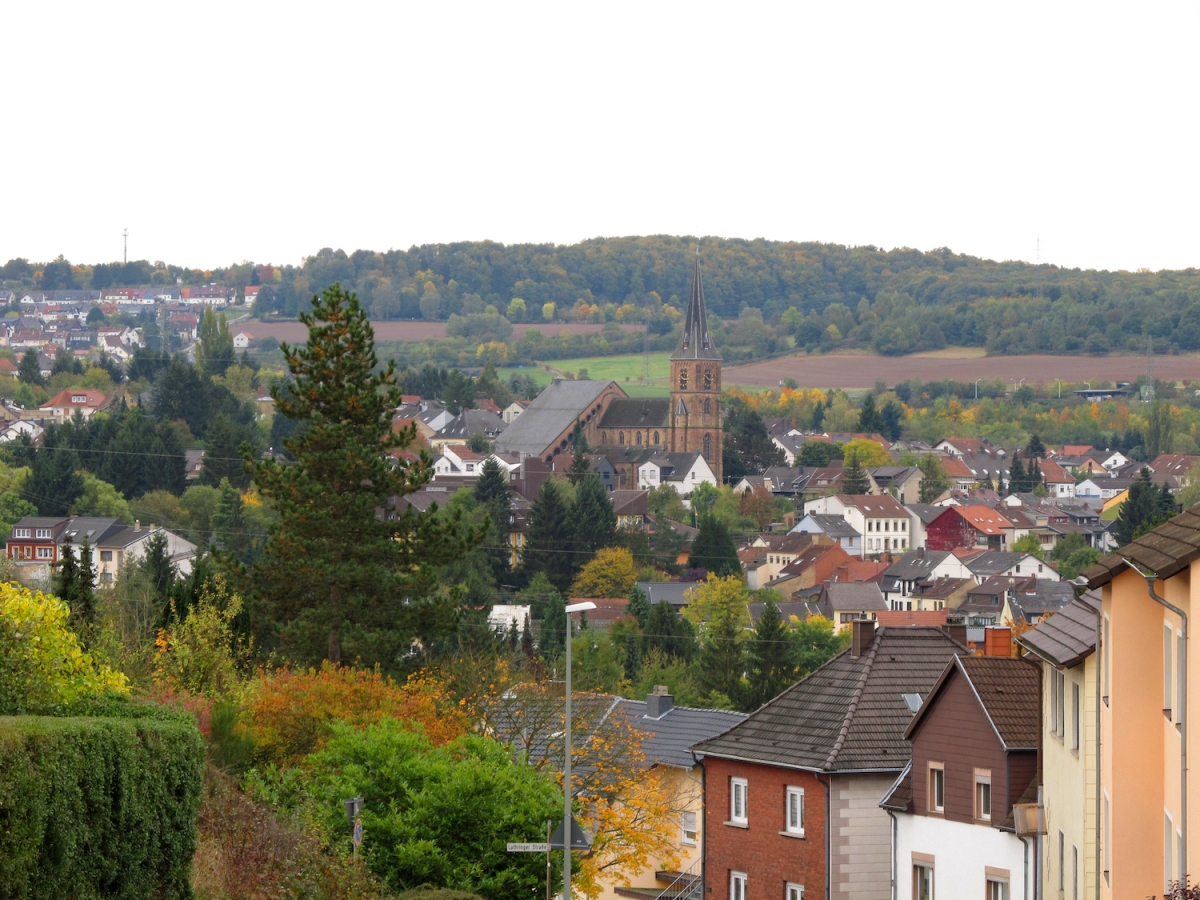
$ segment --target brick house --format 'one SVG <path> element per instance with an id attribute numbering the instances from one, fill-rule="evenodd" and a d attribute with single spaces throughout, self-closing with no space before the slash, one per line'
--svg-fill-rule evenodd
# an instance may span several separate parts
<path id="1" fill-rule="evenodd" d="M 878 804 L 909 762 L 909 747 L 903 736 L 913 717 L 912 695 L 927 696 L 952 658 L 967 650 L 940 629 L 931 627 L 880 628 L 870 621 L 854 622 L 850 647 L 728 731 L 692 747 L 705 771 L 705 900 L 815 900 L 821 896 L 841 900 L 884 900 L 891 896 L 891 821 Z"/>
<path id="2" fill-rule="evenodd" d="M 926 525 L 926 547 L 931 550 L 951 550 L 957 547 L 972 547 L 979 546 L 997 550 L 1007 550 L 1014 527 L 1011 521 L 990 507 L 979 505 L 946 507 L 946 511 Z"/>

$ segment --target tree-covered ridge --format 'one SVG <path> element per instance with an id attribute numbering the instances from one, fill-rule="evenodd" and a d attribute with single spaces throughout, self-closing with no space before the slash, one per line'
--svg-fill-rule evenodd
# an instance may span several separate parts
<path id="1" fill-rule="evenodd" d="M 666 345 L 685 301 L 697 244 L 703 260 L 706 300 L 726 359 L 798 348 L 813 350 L 861 347 L 893 355 L 951 345 L 985 346 L 991 353 L 1143 351 L 1149 334 L 1158 353 L 1200 349 L 1200 270 L 1117 272 L 984 260 L 941 248 L 929 252 L 817 243 L 663 236 L 595 238 L 572 245 L 459 242 L 383 252 L 322 249 L 298 266 L 244 264 L 204 272 L 163 263 L 131 263 L 125 266 L 73 266 L 61 259 L 38 266 L 14 259 L 0 269 L 0 281 L 12 285 L 98 286 L 100 282 L 204 280 L 239 288 L 258 283 L 258 312 L 294 316 L 308 308 L 310 297 L 336 282 L 357 291 L 372 319 L 403 318 L 448 321 L 450 337 L 464 344 L 510 343 L 509 322 L 648 322 L 652 336 Z M 546 359 L 560 355 L 550 346 L 539 348 Z M 604 352 L 640 350 L 640 346 L 609 347 Z M 508 359 L 528 356 L 514 345 Z"/>

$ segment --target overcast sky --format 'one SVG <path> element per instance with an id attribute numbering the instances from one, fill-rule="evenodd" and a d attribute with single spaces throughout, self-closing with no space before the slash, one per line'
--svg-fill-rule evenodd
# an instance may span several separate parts
<path id="1" fill-rule="evenodd" d="M 0 261 L 16 256 L 96 262 L 121 258 L 121 230 L 128 226 L 130 257 L 209 267 L 240 261 L 295 263 L 324 246 L 380 249 L 465 239 L 569 243 L 595 236 L 666 233 L 952 249 L 989 258 L 1034 260 L 1039 234 L 1042 259 L 1066 266 L 1155 269 L 1200 266 L 1197 186 L 1200 72 L 1198 4 L 752 3 L 254 3 L 7 3 L 0 5 L 0 33 L 5 36 L 0 98 L 6 134 L 0 158 Z"/>

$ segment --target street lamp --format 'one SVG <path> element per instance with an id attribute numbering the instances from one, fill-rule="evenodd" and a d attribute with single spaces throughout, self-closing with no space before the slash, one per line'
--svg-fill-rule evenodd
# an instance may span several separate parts
<path id="1" fill-rule="evenodd" d="M 975 379 L 975 388 L 974 399 L 978 400 L 978 385 L 982 378 Z"/>
<path id="2" fill-rule="evenodd" d="M 572 824 L 571 800 L 572 710 L 571 675 L 572 613 L 596 609 L 596 604 L 590 601 L 566 605 L 565 678 L 565 736 L 563 844 L 564 852 L 563 875 L 563 900 L 570 900 Z"/>

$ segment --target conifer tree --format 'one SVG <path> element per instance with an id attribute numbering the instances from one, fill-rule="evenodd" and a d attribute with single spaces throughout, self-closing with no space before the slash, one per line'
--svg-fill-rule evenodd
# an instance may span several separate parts
<path id="1" fill-rule="evenodd" d="M 569 590 L 577 569 L 574 542 L 575 530 L 571 508 L 563 499 L 561 492 L 553 480 L 547 480 L 542 485 L 530 509 L 528 538 L 523 554 L 524 566 L 529 573 L 543 572 L 557 592 L 564 593 Z"/>
<path id="2" fill-rule="evenodd" d="M 71 607 L 72 617 L 77 624 L 76 629 L 83 644 L 88 647 L 94 638 L 96 619 L 95 584 L 96 575 L 92 560 L 92 548 L 86 535 L 80 547 L 80 556 L 78 566 L 78 578 L 75 591 L 74 601 Z"/>
<path id="3" fill-rule="evenodd" d="M 869 434 L 877 433 L 882 434 L 888 427 L 881 412 L 877 409 L 874 396 L 868 393 L 862 403 L 857 427 L 857 431 Z"/>
<path id="4" fill-rule="evenodd" d="M 276 633 L 295 662 L 341 661 L 344 650 L 363 664 L 397 665 L 416 637 L 431 640 L 453 627 L 452 599 L 439 585 L 436 568 L 461 556 L 482 538 L 482 529 L 464 529 L 458 517 L 417 513 L 394 502 L 429 480 L 428 455 L 414 462 L 390 456 L 416 439 L 414 426 L 393 433 L 391 416 L 401 400 L 393 361 L 378 370 L 373 331 L 357 297 L 335 284 L 313 299 L 312 311 L 299 316 L 309 330 L 306 346 L 280 345 L 294 383 L 290 391 L 271 390 L 279 414 L 306 425 L 283 443 L 295 464 L 245 457 L 259 491 L 279 513 L 262 557 L 253 569 L 251 583 L 266 620 L 259 627 Z"/>
<path id="5" fill-rule="evenodd" d="M 37 349 L 29 348 L 21 357 L 18 369 L 18 380 L 29 385 L 43 385 Z"/>
<path id="6" fill-rule="evenodd" d="M 61 558 L 57 564 L 57 569 L 53 581 L 53 589 L 56 596 L 65 603 L 74 615 L 76 607 L 76 598 L 78 590 L 79 574 L 78 562 L 69 536 L 64 538 L 61 550 Z"/>
<path id="7" fill-rule="evenodd" d="M 749 692 L 747 708 L 757 708 L 779 694 L 796 679 L 796 668 L 791 659 L 791 648 L 787 629 L 777 604 L 773 601 L 768 601 L 755 627 L 749 650 Z"/>
<path id="8" fill-rule="evenodd" d="M 1010 469 L 1009 478 L 1008 493 L 1012 494 L 1027 492 L 1026 474 L 1019 453 L 1014 453 Z"/>
<path id="9" fill-rule="evenodd" d="M 589 474 L 578 483 L 573 511 L 575 530 L 575 550 L 585 553 L 593 553 L 603 547 L 611 546 L 616 540 L 617 517 L 607 492 L 596 474 Z"/>
<path id="10" fill-rule="evenodd" d="M 1032 492 L 1037 490 L 1043 483 L 1043 479 L 1039 463 L 1037 457 L 1032 457 L 1027 468 L 1025 478 L 1028 486 L 1027 490 Z"/>
<path id="11" fill-rule="evenodd" d="M 521 637 L 521 645 L 522 651 L 526 659 L 532 659 L 534 655 L 534 646 L 531 627 L 530 616 L 526 614 L 523 625 Z"/>
<path id="12" fill-rule="evenodd" d="M 690 568 L 703 569 L 718 576 L 737 575 L 742 572 L 736 546 L 728 527 L 720 520 L 711 514 L 700 516 L 698 526 L 699 532 L 693 542 L 688 564 Z"/>
<path id="13" fill-rule="evenodd" d="M 1026 449 L 1026 453 L 1028 457 L 1032 459 L 1037 458 L 1045 458 L 1046 449 L 1042 439 L 1036 434 L 1032 434 Z"/>
<path id="14" fill-rule="evenodd" d="M 640 628 L 645 631 L 651 610 L 648 599 L 644 591 L 635 584 L 629 591 L 628 598 L 627 613 L 635 618 Z"/>
<path id="15" fill-rule="evenodd" d="M 644 653 L 655 651 L 672 658 L 687 661 L 692 659 L 696 649 L 695 632 L 690 622 L 680 616 L 669 602 L 659 602 L 652 605 L 642 636 L 642 649 Z"/>
<path id="16" fill-rule="evenodd" d="M 548 599 L 539 632 L 539 655 L 544 659 L 554 659 L 565 653 L 565 640 L 567 624 L 566 603 L 562 595 L 554 591 Z"/>
<path id="17" fill-rule="evenodd" d="M 138 570 L 145 575 L 150 584 L 159 608 L 166 610 L 177 573 L 175 567 L 171 562 L 167 538 L 164 531 L 157 531 L 147 540 L 144 555 L 138 563 Z"/>
<path id="18" fill-rule="evenodd" d="M 870 488 L 870 483 L 867 473 L 858 460 L 857 453 L 852 452 L 845 465 L 841 481 L 842 493 L 849 495 L 864 495 L 868 493 Z"/>

